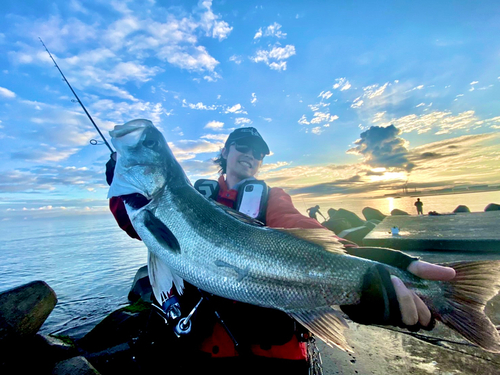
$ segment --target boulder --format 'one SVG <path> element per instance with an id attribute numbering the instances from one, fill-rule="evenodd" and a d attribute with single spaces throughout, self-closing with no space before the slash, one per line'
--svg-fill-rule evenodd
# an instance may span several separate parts
<path id="1" fill-rule="evenodd" d="M 52 375 L 95 375 L 100 373 L 89 363 L 85 357 L 81 356 L 77 356 L 60 362 L 55 365 L 52 371 Z"/>
<path id="2" fill-rule="evenodd" d="M 392 217 L 393 216 L 395 216 L 410 215 L 406 212 L 398 209 L 393 209 L 391 212 Z"/>
<path id="3" fill-rule="evenodd" d="M 458 205 L 453 212 L 454 213 L 470 213 L 470 209 L 467 206 L 463 205 Z"/>
<path id="4" fill-rule="evenodd" d="M 359 245 L 363 245 L 363 239 L 372 229 L 374 229 L 369 226 L 364 226 L 363 224 L 363 226 L 347 229 L 341 232 L 338 236 L 345 239 L 353 242 Z"/>
<path id="5" fill-rule="evenodd" d="M 152 289 L 149 278 L 147 264 L 138 270 L 136 274 L 130 290 L 128 296 L 129 301 L 135 302 L 141 299 L 146 302 L 150 303 L 152 302 L 151 297 Z"/>
<path id="6" fill-rule="evenodd" d="M 364 225 L 365 221 L 360 218 L 354 213 L 350 211 L 343 209 L 338 209 L 333 216 L 334 219 L 339 219 L 343 218 L 344 219 L 350 223 L 351 227 L 359 227 Z"/>
<path id="7" fill-rule="evenodd" d="M 370 207 L 365 207 L 364 209 L 363 207 L 362 213 L 367 221 L 373 220 L 377 220 L 381 221 L 387 216 L 383 214 L 378 210 Z"/>
<path id="8" fill-rule="evenodd" d="M 496 211 L 500 210 L 500 204 L 491 203 L 487 205 L 484 210 L 485 212 L 492 211 Z"/>
<path id="9" fill-rule="evenodd" d="M 0 293 L 0 342 L 12 339 L 18 340 L 23 338 L 32 337 L 36 334 L 55 306 L 57 302 L 57 298 L 55 292 L 44 281 L 35 281 Z"/>
<path id="10" fill-rule="evenodd" d="M 334 215 L 337 211 L 336 209 L 331 208 L 327 210 L 327 213 L 329 217 L 333 217 Z"/>
<path id="11" fill-rule="evenodd" d="M 332 231 L 337 235 L 341 232 L 352 227 L 352 226 L 348 221 L 343 218 L 336 219 L 334 218 L 330 218 L 330 219 L 322 223 L 323 226 Z"/>

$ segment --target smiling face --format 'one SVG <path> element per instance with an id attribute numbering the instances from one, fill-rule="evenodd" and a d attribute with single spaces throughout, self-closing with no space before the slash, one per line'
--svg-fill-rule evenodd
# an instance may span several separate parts
<path id="1" fill-rule="evenodd" d="M 234 143 L 228 147 L 230 148 L 225 147 L 222 151 L 222 156 L 227 160 L 226 173 L 226 177 L 229 187 L 230 188 L 239 182 L 245 179 L 256 175 L 263 161 L 255 159 L 250 149 L 249 152 L 245 153 L 240 152 L 236 149 Z"/>

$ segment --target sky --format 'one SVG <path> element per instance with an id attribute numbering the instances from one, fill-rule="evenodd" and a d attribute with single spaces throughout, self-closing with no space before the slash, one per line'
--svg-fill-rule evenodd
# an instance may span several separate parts
<path id="1" fill-rule="evenodd" d="M 320 200 L 383 196 L 401 191 L 402 185 L 419 191 L 469 185 L 500 185 L 500 4 L 496 1 L 423 1 L 414 3 L 397 1 L 110 1 L 106 0 L 26 1 L 3 0 L 0 7 L 0 219 L 38 215 L 61 215 L 103 212 L 107 210 L 105 165 L 110 153 L 40 43 L 41 38 L 108 141 L 113 126 L 138 118 L 150 119 L 161 131 L 192 182 L 200 178 L 217 178 L 217 168 L 212 162 L 230 131 L 243 126 L 255 126 L 271 148 L 259 175 L 271 186 L 283 187 L 295 199 L 310 203 Z"/>

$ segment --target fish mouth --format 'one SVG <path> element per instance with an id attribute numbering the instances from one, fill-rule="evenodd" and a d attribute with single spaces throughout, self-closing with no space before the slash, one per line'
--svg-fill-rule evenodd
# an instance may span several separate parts
<path id="1" fill-rule="evenodd" d="M 124 202 L 126 204 L 132 208 L 136 210 L 137 210 L 147 205 L 152 200 L 147 198 L 143 195 L 138 193 L 132 193 L 134 194 L 129 194 L 120 196 Z"/>

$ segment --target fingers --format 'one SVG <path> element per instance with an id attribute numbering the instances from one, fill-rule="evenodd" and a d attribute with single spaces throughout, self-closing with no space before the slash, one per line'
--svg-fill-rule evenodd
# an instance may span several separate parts
<path id="1" fill-rule="evenodd" d="M 418 318 L 418 322 L 419 322 L 421 326 L 426 327 L 430 324 L 432 317 L 432 315 L 430 311 L 423 301 L 412 291 L 411 292 L 413 295 L 413 299 L 417 310 Z"/>
<path id="2" fill-rule="evenodd" d="M 391 281 L 393 284 L 396 294 L 400 309 L 402 320 L 403 323 L 408 326 L 413 326 L 419 322 L 419 317 L 417 308 L 415 303 L 414 296 L 413 292 L 407 289 L 406 287 L 400 279 L 394 276 L 391 276 Z"/>
<path id="3" fill-rule="evenodd" d="M 413 261 L 408 268 L 408 271 L 414 274 L 419 277 L 430 280 L 434 280 L 447 281 L 452 280 L 455 276 L 457 272 L 452 268 L 433 264 L 423 261 Z"/>

